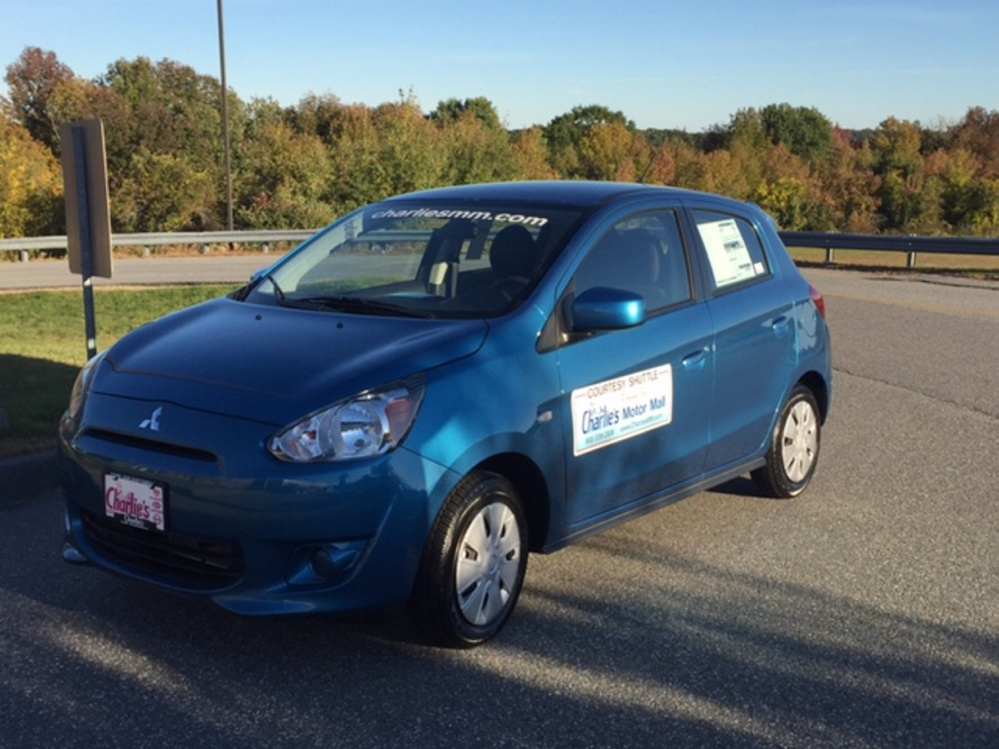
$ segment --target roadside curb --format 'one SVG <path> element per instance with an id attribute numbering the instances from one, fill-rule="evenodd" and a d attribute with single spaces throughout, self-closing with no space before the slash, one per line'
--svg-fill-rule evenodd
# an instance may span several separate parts
<path id="1" fill-rule="evenodd" d="M 0 505 L 32 498 L 59 485 L 60 476 L 57 454 L 54 450 L 7 460 L 0 461 Z"/>

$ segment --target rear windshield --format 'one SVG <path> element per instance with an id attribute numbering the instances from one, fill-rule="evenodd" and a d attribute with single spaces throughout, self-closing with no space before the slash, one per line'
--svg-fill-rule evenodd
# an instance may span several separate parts
<path id="1" fill-rule="evenodd" d="M 371 205 L 342 219 L 307 242 L 246 291 L 247 301 L 358 313 L 424 317 L 475 318 L 500 315 L 520 303 L 536 285 L 579 218 L 578 212 L 513 205 L 467 206 L 430 203 L 393 203 Z"/>

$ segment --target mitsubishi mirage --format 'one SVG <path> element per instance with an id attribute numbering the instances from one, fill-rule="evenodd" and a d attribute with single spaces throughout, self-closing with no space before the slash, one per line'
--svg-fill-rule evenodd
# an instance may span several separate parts
<path id="1" fill-rule="evenodd" d="M 395 197 L 348 214 L 230 295 L 165 317 L 133 332 L 82 368 L 58 432 L 67 506 L 64 557 L 178 592 L 204 597 L 245 616 L 332 613 L 409 605 L 417 623 L 438 643 L 467 647 L 487 641 L 505 625 L 522 590 L 529 552 L 546 553 L 746 473 L 767 496 L 790 499 L 804 491 L 813 477 L 831 397 L 830 345 L 821 295 L 800 276 L 767 216 L 755 206 L 701 193 L 633 184 L 563 182 L 494 184 L 437 189 Z"/>

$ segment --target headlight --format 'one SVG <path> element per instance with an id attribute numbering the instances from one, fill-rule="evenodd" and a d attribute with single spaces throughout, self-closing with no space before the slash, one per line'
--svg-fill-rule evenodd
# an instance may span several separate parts
<path id="1" fill-rule="evenodd" d="M 103 352 L 88 361 L 81 369 L 77 376 L 71 391 L 68 408 L 64 416 L 64 420 L 73 420 L 81 410 L 90 388 L 94 372 L 107 353 Z"/>
<path id="2" fill-rule="evenodd" d="M 424 382 L 411 380 L 360 394 L 307 417 L 283 430 L 271 439 L 268 446 L 271 453 L 282 460 L 293 462 L 332 461 L 353 459 L 381 455 L 393 449 L 401 443 L 414 422 L 424 391 Z"/>

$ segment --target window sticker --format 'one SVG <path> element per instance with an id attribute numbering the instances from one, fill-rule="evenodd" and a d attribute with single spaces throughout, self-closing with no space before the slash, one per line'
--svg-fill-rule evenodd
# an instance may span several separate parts
<path id="1" fill-rule="evenodd" d="M 755 277 L 759 273 L 754 265 L 747 246 L 734 219 L 726 219 L 707 223 L 698 224 L 698 230 L 705 246 L 717 288 L 723 287 Z"/>
<path id="2" fill-rule="evenodd" d="M 573 427 L 573 444 L 574 456 L 578 456 L 636 436 L 671 423 L 673 412 L 673 381 L 671 365 L 667 365 L 623 376 L 615 379 L 593 384 L 573 391 L 571 403 Z"/>
<path id="3" fill-rule="evenodd" d="M 536 227 L 544 227 L 548 222 L 548 218 L 521 214 L 501 213 L 495 214 L 489 211 L 460 209 L 430 208 L 410 209 L 386 209 L 372 214 L 371 219 L 378 219 L 389 218 L 396 219 L 417 218 L 462 219 L 481 221 L 492 221 Z"/>

